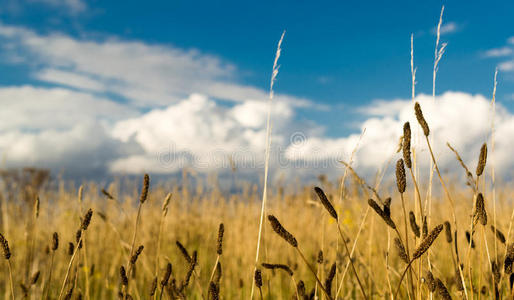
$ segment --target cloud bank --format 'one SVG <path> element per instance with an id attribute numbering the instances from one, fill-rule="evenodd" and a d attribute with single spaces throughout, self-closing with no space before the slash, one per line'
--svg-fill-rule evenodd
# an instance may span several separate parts
<path id="1" fill-rule="evenodd" d="M 262 173 L 265 145 L 265 125 L 268 106 L 266 90 L 238 83 L 238 71 L 236 67 L 216 57 L 193 50 L 178 49 L 169 45 L 153 45 L 137 41 L 126 41 L 111 37 L 101 41 L 75 38 L 57 33 L 43 35 L 21 27 L 0 25 L 1 57 L 4 62 L 26 66 L 35 83 L 30 85 L 0 87 L 0 119 L 0 153 L 5 167 L 38 166 L 78 176 L 92 176 L 96 174 L 139 174 L 143 172 L 173 174 L 186 167 L 203 173 L 216 172 L 230 172 L 233 165 L 241 172 L 258 177 Z M 406 99 L 376 100 L 373 105 L 356 108 L 353 112 L 365 118 L 358 126 L 365 132 L 360 141 L 361 132 L 339 137 L 326 137 L 324 125 L 311 121 L 298 121 L 297 110 L 320 108 L 312 100 L 278 93 L 273 102 L 273 130 L 272 173 L 303 177 L 313 177 L 321 173 L 338 176 L 343 172 L 340 160 L 347 160 L 359 142 L 354 162 L 356 168 L 364 174 L 373 174 L 395 155 L 403 123 L 410 120 L 413 128 L 418 128 L 412 109 L 412 101 Z M 435 102 L 429 96 L 419 95 L 415 100 L 420 101 L 434 136 L 434 149 L 444 170 L 461 172 L 445 142 L 450 142 L 470 166 L 475 165 L 481 144 L 490 141 L 492 118 L 490 102 L 485 96 L 459 92 L 448 92 L 436 97 Z M 514 145 L 514 116 L 498 104 L 495 118 L 496 140 L 494 159 L 497 172 L 511 177 L 514 164 L 509 154 Z M 424 142 L 420 143 L 418 151 L 422 168 L 429 162 Z"/>

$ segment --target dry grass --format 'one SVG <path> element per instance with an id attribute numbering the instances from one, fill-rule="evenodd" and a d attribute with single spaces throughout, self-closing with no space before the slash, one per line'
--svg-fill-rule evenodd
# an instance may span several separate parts
<path id="1" fill-rule="evenodd" d="M 45 293 L 55 300 L 62 289 L 62 299 L 71 291 L 73 298 L 80 294 L 85 298 L 88 289 L 90 299 L 116 299 L 124 290 L 135 299 L 149 299 L 152 290 L 155 298 L 181 297 L 236 299 L 249 298 L 255 267 L 253 253 L 258 232 L 260 205 L 258 188 L 247 183 L 240 183 L 244 190 L 227 196 L 214 186 L 208 193 L 199 188 L 174 186 L 171 190 L 162 185 L 151 186 L 143 209 L 139 209 L 139 192 L 136 184 L 122 191 L 120 182 L 115 182 L 105 190 L 113 199 L 109 199 L 94 182 L 83 185 L 81 202 L 77 201 L 76 190 L 61 183 L 57 189 L 42 188 L 32 196 L 39 196 L 39 208 L 16 200 L 27 195 L 22 189 L 8 197 L 3 194 L 2 233 L 8 242 L 16 300 L 26 293 L 29 299 L 40 299 Z M 390 180 L 377 191 L 383 197 L 392 195 L 391 203 L 372 200 L 380 215 L 373 213 L 364 218 L 368 203 L 368 188 L 359 177 L 347 185 L 341 206 L 333 206 L 328 199 L 338 199 L 339 185 L 324 181 L 322 191 L 311 186 L 291 186 L 273 187 L 268 195 L 268 211 L 277 217 L 282 225 L 294 237 L 282 232 L 282 237 L 274 233 L 268 222 L 267 233 L 262 236 L 268 260 L 259 262 L 263 284 L 260 288 L 264 298 L 285 299 L 295 296 L 301 280 L 301 290 L 308 298 L 315 285 L 318 297 L 335 297 L 337 287 L 342 284 L 338 299 L 391 296 L 398 285 L 401 298 L 420 296 L 423 300 L 431 292 L 426 279 L 417 281 L 430 270 L 425 257 L 429 253 L 436 295 L 445 295 L 443 287 L 454 298 L 464 296 L 455 263 L 464 264 L 462 273 L 468 293 L 490 298 L 496 292 L 505 296 L 510 295 L 509 279 L 512 268 L 511 204 L 509 197 L 513 191 L 507 187 L 497 187 L 497 225 L 481 233 L 486 211 L 493 211 L 487 193 L 476 197 L 474 189 L 455 182 L 446 184 L 456 203 L 457 233 L 454 241 L 455 227 L 447 222 L 446 238 L 437 238 L 442 229 L 442 225 L 429 228 L 429 235 L 419 239 L 408 223 L 415 206 L 415 192 L 408 180 L 404 196 L 404 211 L 396 182 Z M 440 193 L 433 203 L 431 224 L 441 224 L 453 218 L 448 200 Z M 3 261 L 4 268 L 0 275 L 0 288 L 7 299 L 11 294 L 7 261 Z M 345 243 L 357 244 L 352 255 L 353 268 L 341 283 L 342 275 L 348 262 L 348 252 L 335 250 L 345 248 Z M 422 260 L 421 269 L 411 268 L 413 280 L 400 281 L 401 275 L 416 258 Z M 263 271 L 261 263 L 270 263 L 290 267 L 290 273 L 271 270 Z M 471 249 L 465 235 L 471 220 L 474 245 Z M 81 229 L 83 248 L 77 247 L 76 230 Z M 134 242 L 134 223 L 139 213 L 138 232 Z M 81 211 L 81 206 L 93 209 L 89 223 L 88 214 Z M 498 258 L 492 257 L 494 242 L 498 243 Z M 66 246 L 69 242 L 75 245 L 70 257 Z M 388 242 L 388 232 L 395 234 L 394 244 Z M 31 277 L 39 270 L 40 278 L 33 284 Z M 322 265 L 317 265 L 319 253 L 323 249 Z M 33 227 L 35 209 L 40 211 Z M 303 255 L 298 255 L 295 245 L 299 245 Z M 183 244 L 183 250 L 176 246 L 177 240 Z M 324 296 L 322 292 L 328 286 L 332 287 Z M 25 276 L 25 269 L 29 270 L 30 277 Z M 409 254 L 407 239 L 412 248 Z M 394 229 L 386 224 L 397 224 Z M 68 279 L 62 284 L 68 270 Z"/>

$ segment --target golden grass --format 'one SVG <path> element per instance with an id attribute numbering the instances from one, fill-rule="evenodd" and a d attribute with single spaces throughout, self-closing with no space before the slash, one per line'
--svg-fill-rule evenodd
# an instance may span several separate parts
<path id="1" fill-rule="evenodd" d="M 62 289 L 62 298 L 73 288 L 72 295 L 89 293 L 89 299 L 116 299 L 123 288 L 135 299 L 148 299 L 156 278 L 155 265 L 159 283 L 164 278 L 168 262 L 173 266 L 169 280 L 162 289 L 163 298 L 169 298 L 172 282 L 179 291 L 189 273 L 191 282 L 179 292 L 187 298 L 218 297 L 225 299 L 248 299 L 253 284 L 255 243 L 261 202 L 256 188 L 247 183 L 241 192 L 227 196 L 214 187 L 209 192 L 176 186 L 171 191 L 162 184 L 150 187 L 144 209 L 139 210 L 137 184 L 120 192 L 121 183 L 115 182 L 109 188 L 111 199 L 101 192 L 101 187 L 93 183 L 84 184 L 81 206 L 91 208 L 93 213 L 82 248 L 77 247 L 76 230 L 83 226 L 88 214 L 81 213 L 75 188 L 41 189 L 38 195 L 40 200 L 37 225 L 31 232 L 29 226 L 36 206 L 27 207 L 23 201 L 15 201 L 25 193 L 11 194 L 13 199 L 4 198 L 3 214 L 10 217 L 2 223 L 2 234 L 9 243 L 15 296 L 22 297 L 21 283 L 26 286 L 28 296 L 38 300 L 45 293 L 55 300 Z M 295 282 L 301 281 L 308 296 L 317 280 L 313 273 L 330 280 L 331 291 L 326 293 L 334 297 L 337 287 L 342 284 L 338 298 L 382 297 L 391 294 L 399 284 L 401 298 L 414 297 L 405 287 L 412 284 L 414 292 L 424 298 L 430 294 L 427 284 L 398 280 L 406 267 L 406 255 L 411 261 L 430 253 L 433 277 L 439 279 L 453 297 L 461 297 L 463 292 L 459 291 L 454 257 L 464 265 L 463 272 L 467 290 L 475 289 L 474 294 L 480 294 L 484 285 L 485 298 L 495 294 L 495 285 L 501 295 L 510 295 L 509 277 L 512 267 L 503 263 L 512 260 L 512 250 L 507 251 L 512 241 L 510 212 L 514 206 L 508 201 L 512 191 L 507 185 L 498 189 L 497 225 L 473 236 L 475 247 L 469 250 L 469 259 L 466 259 L 468 244 L 465 234 L 473 209 L 488 210 L 492 205 L 485 193 L 483 203 L 473 208 L 474 190 L 456 182 L 446 185 L 456 202 L 458 254 L 454 245 L 443 238 L 433 239 L 435 230 L 441 231 L 441 226 L 429 228 L 430 234 L 421 241 L 409 227 L 395 226 L 400 233 L 395 242 L 398 249 L 408 239 L 414 250 L 409 254 L 406 246 L 401 256 L 388 247 L 388 231 L 392 230 L 381 218 L 387 218 L 386 210 L 375 203 L 383 216 L 373 213 L 363 219 L 368 206 L 367 187 L 359 183 L 363 178 L 351 180 L 340 206 L 320 202 L 314 186 L 292 186 L 274 187 L 269 194 L 268 211 L 276 216 L 299 243 L 308 266 L 288 243 L 270 230 L 263 238 L 268 260 L 259 262 L 287 265 L 294 273 Z M 261 272 L 263 283 L 261 288 L 264 298 L 283 299 L 295 296 L 297 290 L 287 272 L 269 271 Z M 393 196 L 389 211 L 391 221 L 400 224 L 406 221 L 395 181 L 390 180 L 376 193 Z M 441 224 L 453 218 L 450 205 L 442 193 L 433 203 L 432 224 Z M 347 242 L 356 243 L 355 251 L 352 255 L 354 269 L 341 283 L 342 274 L 348 261 Z M 339 185 L 324 181 L 324 201 L 339 196 Z M 415 208 L 413 185 L 408 183 L 404 196 L 406 213 Z M 6 261 L 0 276 L 0 287 L 7 298 L 11 296 Z M 194 251 L 198 252 L 197 265 L 191 270 L 192 264 L 175 244 L 180 240 L 190 260 Z M 412 268 L 413 278 L 423 277 L 429 268 L 424 259 L 420 270 Z M 481 253 L 495 253 L 492 247 L 498 238 L 498 231 L 505 236 L 498 240 L 498 261 Z M 34 285 L 23 274 L 26 267 L 32 275 L 41 270 L 40 278 Z M 65 246 L 70 242 L 75 243 L 74 256 L 70 257 Z M 493 277 L 491 259 L 498 266 L 500 277 Z M 320 298 L 327 283 L 319 280 L 317 292 Z M 140 218 L 137 235 L 134 243 L 134 223 L 139 212 Z M 321 248 L 324 262 L 315 270 Z M 32 238 L 34 242 L 32 261 L 28 260 Z M 334 262 L 338 277 L 329 275 Z M 220 223 L 223 227 L 221 256 Z M 124 266 L 126 279 L 120 273 L 120 266 Z M 154 297 L 158 299 L 161 292 L 158 286 Z M 340 222 L 326 216 L 335 214 Z M 483 223 L 477 223 L 472 230 L 476 231 Z M 127 261 L 133 270 L 128 276 Z M 132 243 L 145 246 L 132 249 Z M 69 279 L 62 285 L 69 268 Z M 361 293 L 359 277 L 363 286 L 365 292 Z M 167 212 L 163 214 L 163 201 Z M 390 251 L 387 265 L 385 258 Z"/>

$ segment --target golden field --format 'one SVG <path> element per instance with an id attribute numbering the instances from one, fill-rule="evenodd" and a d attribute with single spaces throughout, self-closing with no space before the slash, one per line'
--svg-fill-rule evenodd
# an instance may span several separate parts
<path id="1" fill-rule="evenodd" d="M 264 217 L 263 232 L 259 262 L 255 264 L 261 205 L 261 189 L 255 184 L 239 182 L 241 192 L 225 193 L 211 181 L 208 189 L 200 182 L 197 187 L 187 183 L 188 174 L 184 171 L 184 185 L 149 184 L 147 198 L 141 203 L 141 192 L 145 184 L 115 181 L 102 192 L 102 187 L 94 183 L 85 183 L 80 187 L 62 182 L 53 188 L 43 183 L 37 170 L 24 170 L 26 181 L 7 172 L 3 174 L 5 185 L 1 195 L 1 232 L 7 241 L 11 255 L 7 261 L 3 256 L 0 287 L 6 300 L 10 298 L 9 263 L 11 267 L 15 299 L 66 299 L 116 299 L 122 295 L 136 299 L 169 299 L 176 298 L 199 299 L 249 299 L 254 281 L 254 268 L 258 268 L 262 275 L 262 288 L 254 288 L 254 299 L 327 298 L 308 266 L 312 267 L 332 299 L 362 299 L 364 294 L 372 299 L 390 299 L 396 291 L 400 277 L 407 265 L 399 256 L 394 239 L 400 236 L 403 242 L 408 239 L 410 257 L 423 240 L 415 235 L 404 211 L 395 177 L 383 179 L 384 184 L 364 182 L 352 169 L 348 169 L 345 188 L 341 189 L 341 178 L 336 182 L 329 182 L 322 175 L 317 183 L 325 192 L 338 217 L 338 222 L 332 217 L 310 185 L 273 186 L 268 194 L 265 216 L 273 214 L 294 237 L 308 264 L 301 257 L 296 249 L 274 232 L 268 219 Z M 448 220 L 451 225 L 452 241 L 448 243 L 445 228 L 424 253 L 411 264 L 412 268 L 403 279 L 398 298 L 426 299 L 430 296 L 446 298 L 437 288 L 433 289 L 427 280 L 427 270 L 443 284 L 452 298 L 493 298 L 496 291 L 503 298 L 510 298 L 512 267 L 507 265 L 510 249 L 513 206 L 510 197 L 512 190 L 507 186 L 495 187 L 496 207 L 491 202 L 491 189 L 485 195 L 485 211 L 488 216 L 486 225 L 482 225 L 475 203 L 477 194 L 472 187 L 449 181 L 445 182 L 455 206 L 456 232 L 451 205 L 434 175 L 434 193 L 429 212 L 425 206 L 428 232 Z M 416 224 L 422 229 L 416 197 L 416 190 L 407 172 L 407 188 L 404 194 L 405 212 L 415 211 Z M 382 211 L 389 195 L 391 199 L 390 216 L 398 231 L 393 230 L 368 204 L 368 199 L 374 199 Z M 89 208 L 93 212 L 90 224 L 82 233 L 82 248 L 76 250 L 76 235 Z M 466 292 L 459 288 L 456 269 L 455 235 Z M 191 265 L 176 245 L 177 240 L 183 244 L 191 257 L 197 251 L 197 263 L 191 273 Z M 220 269 L 216 270 L 219 226 L 223 222 L 222 253 L 219 257 Z M 262 267 L 262 263 L 283 264 L 291 269 L 293 276 L 281 269 L 270 270 Z M 362 290 L 352 268 L 341 236 L 345 237 Z M 167 285 L 161 285 L 168 262 L 173 267 Z M 473 219 L 473 249 L 467 241 L 465 232 L 470 230 Z M 133 265 L 129 260 L 141 244 L 144 248 Z M 128 288 L 124 284 L 120 269 L 122 265 L 128 273 Z M 506 241 L 499 239 L 491 229 L 491 224 L 504 234 Z M 326 282 L 333 264 L 336 269 L 330 284 Z M 427 185 L 419 183 L 420 195 L 426 195 Z M 58 234 L 58 247 L 54 250 L 53 232 Z M 155 294 L 150 296 L 155 277 L 158 281 Z M 69 247 L 70 242 L 75 246 L 73 261 Z M 190 271 L 189 285 L 182 287 Z M 322 263 L 317 257 L 323 251 Z M 479 178 L 477 187 L 483 187 Z M 422 196 L 422 204 L 428 199 Z"/>

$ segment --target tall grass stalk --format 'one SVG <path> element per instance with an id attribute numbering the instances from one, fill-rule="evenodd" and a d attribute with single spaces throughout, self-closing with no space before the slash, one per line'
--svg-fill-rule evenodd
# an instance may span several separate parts
<path id="1" fill-rule="evenodd" d="M 259 224 L 259 229 L 256 249 L 255 262 L 254 272 L 252 273 L 252 277 L 257 267 L 259 259 L 260 248 L 262 236 L 264 216 L 266 212 L 267 192 L 267 187 L 269 167 L 270 153 L 271 149 L 272 125 L 271 121 L 272 107 L 272 102 L 274 94 L 273 87 L 278 74 L 279 68 L 278 61 L 280 57 L 281 53 L 281 47 L 285 33 L 285 30 L 282 34 L 278 43 L 272 70 L 268 103 L 268 108 L 266 126 L 266 140 L 265 163 L 264 177 L 263 188 L 262 203 Z M 252 286 L 251 290 L 250 299 L 253 299 L 254 289 L 254 281 L 252 281 Z"/>

